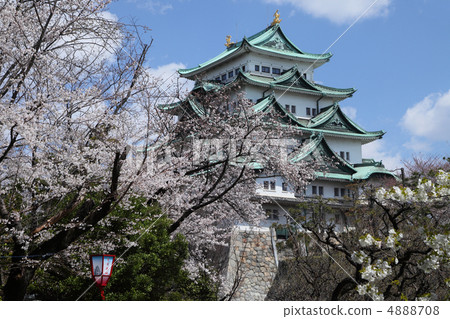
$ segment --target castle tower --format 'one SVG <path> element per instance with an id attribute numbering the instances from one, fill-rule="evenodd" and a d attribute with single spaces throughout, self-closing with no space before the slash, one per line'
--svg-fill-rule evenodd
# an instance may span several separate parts
<path id="1" fill-rule="evenodd" d="M 297 128 L 301 133 L 288 148 L 301 150 L 292 161 L 305 161 L 321 157 L 335 163 L 316 173 L 316 179 L 308 186 L 303 194 L 298 194 L 280 177 L 264 177 L 263 173 L 258 180 L 260 187 L 258 195 L 271 197 L 277 203 L 264 205 L 268 215 L 267 226 L 275 222 L 286 223 L 287 220 L 282 211 L 303 201 L 318 196 L 335 199 L 339 206 L 355 194 L 348 186 L 373 179 L 385 178 L 398 179 L 393 173 L 385 169 L 381 163 L 371 159 L 362 159 L 362 145 L 382 138 L 384 131 L 367 131 L 350 119 L 339 106 L 339 102 L 351 97 L 357 90 L 353 88 L 335 88 L 317 83 L 314 79 L 314 70 L 329 62 L 332 57 L 331 53 L 315 54 L 304 52 L 288 39 L 280 26 L 279 14 L 269 26 L 259 32 L 238 42 L 232 42 L 230 36 L 226 37 L 225 50 L 215 57 L 195 67 L 178 71 L 181 76 L 196 82 L 194 89 L 206 92 L 237 83 L 248 99 L 255 104 L 253 109 L 262 110 L 272 109 L 282 117 L 290 119 L 289 123 Z M 195 104 L 189 97 L 184 101 L 160 107 L 182 117 L 187 107 L 201 116 Z M 331 216 L 339 223 L 342 216 Z"/>

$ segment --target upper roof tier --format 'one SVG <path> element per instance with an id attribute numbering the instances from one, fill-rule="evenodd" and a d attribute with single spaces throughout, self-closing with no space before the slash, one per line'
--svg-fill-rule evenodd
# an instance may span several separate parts
<path id="1" fill-rule="evenodd" d="M 254 85 L 286 91 L 286 90 L 302 92 L 302 93 L 320 96 L 326 96 L 338 98 L 340 100 L 351 96 L 356 92 L 356 88 L 345 88 L 343 89 L 326 86 L 307 80 L 301 73 L 296 66 L 294 66 L 283 74 L 275 78 L 264 76 L 260 76 L 249 73 L 240 72 L 240 73 L 236 80 L 242 79 L 246 82 Z"/>
<path id="2" fill-rule="evenodd" d="M 243 40 L 237 43 L 230 43 L 226 50 L 217 56 L 193 68 L 185 69 L 181 69 L 178 71 L 181 76 L 192 79 L 197 75 L 221 64 L 227 61 L 249 52 L 261 53 L 266 55 L 270 55 L 282 58 L 287 58 L 294 61 L 311 63 L 313 69 L 329 61 L 332 55 L 331 53 L 317 54 L 307 53 L 301 50 L 292 43 L 284 34 L 279 24 L 274 24 L 248 38 L 244 37 Z"/>

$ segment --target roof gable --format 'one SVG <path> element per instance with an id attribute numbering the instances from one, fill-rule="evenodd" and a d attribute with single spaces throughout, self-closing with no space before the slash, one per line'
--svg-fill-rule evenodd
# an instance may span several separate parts
<path id="1" fill-rule="evenodd" d="M 250 43 L 255 46 L 267 48 L 284 52 L 288 52 L 300 54 L 306 54 L 295 46 L 284 34 L 278 24 L 273 26 L 268 28 L 254 36 L 249 39 Z"/>
<path id="2" fill-rule="evenodd" d="M 195 67 L 187 69 L 182 69 L 178 70 L 179 74 L 188 78 L 193 76 L 210 68 L 230 59 L 246 53 L 250 51 L 256 51 L 260 53 L 266 52 L 287 57 L 291 59 L 314 62 L 314 67 L 317 67 L 326 62 L 333 56 L 329 53 L 321 54 L 314 54 L 303 52 L 292 43 L 284 34 L 278 24 L 276 24 L 263 30 L 248 38 L 244 37 L 242 41 L 232 44 L 223 52 L 217 56 Z"/>
<path id="3" fill-rule="evenodd" d="M 356 171 L 347 161 L 342 158 L 332 150 L 324 138 L 323 134 L 315 134 L 312 135 L 308 144 L 301 148 L 300 152 L 294 155 L 295 156 L 291 159 L 293 163 L 305 160 L 315 160 L 319 164 L 320 168 L 328 173 L 348 175 L 350 179 L 352 174 L 356 173 Z"/>
<path id="4" fill-rule="evenodd" d="M 276 78 L 258 76 L 250 73 L 241 73 L 238 77 L 251 84 L 269 87 L 277 88 L 281 90 L 293 90 L 309 94 L 318 95 L 318 96 L 322 95 L 337 98 L 340 100 L 351 96 L 356 90 L 353 88 L 343 89 L 335 88 L 319 85 L 304 78 L 303 74 L 299 71 L 297 66 L 295 66 Z"/>
<path id="5" fill-rule="evenodd" d="M 367 135 L 375 135 L 381 137 L 386 132 L 382 131 L 369 132 L 362 128 L 345 115 L 338 104 L 333 105 L 325 108 L 315 117 L 311 119 L 309 125 L 308 123 L 308 128 L 312 128 L 322 130 L 343 132 L 346 133 L 353 133 Z"/>
<path id="6" fill-rule="evenodd" d="M 278 103 L 273 93 L 261 99 L 252 107 L 255 112 L 262 112 L 267 113 L 272 112 L 276 114 L 279 122 L 299 127 L 304 128 L 305 126 L 299 121 L 295 115 L 285 109 L 282 105 Z"/>

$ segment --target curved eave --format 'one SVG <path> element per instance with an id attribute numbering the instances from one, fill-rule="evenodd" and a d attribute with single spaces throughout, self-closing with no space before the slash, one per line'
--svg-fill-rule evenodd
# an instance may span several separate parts
<path id="1" fill-rule="evenodd" d="M 366 144 L 368 143 L 382 138 L 382 136 L 386 133 L 383 131 L 373 132 L 369 132 L 366 134 L 353 133 L 336 131 L 308 128 L 309 127 L 305 127 L 303 128 L 297 128 L 300 130 L 304 132 L 312 134 L 316 133 L 321 133 L 325 136 L 345 138 L 358 140 L 362 142 L 362 144 Z"/>
<path id="2" fill-rule="evenodd" d="M 353 181 L 352 176 L 351 174 L 341 174 L 335 173 L 319 172 L 315 172 L 316 178 L 321 180 L 334 181 L 344 181 L 349 182 Z"/>
<path id="3" fill-rule="evenodd" d="M 337 95 L 341 95 L 346 97 L 350 97 L 356 92 L 356 88 L 336 88 L 315 83 L 304 78 L 299 70 L 297 65 L 295 65 L 284 74 L 276 78 L 273 82 L 274 85 L 287 86 L 282 84 L 284 82 L 294 80 L 303 82 L 305 86 L 309 86 L 313 90 L 320 92 L 322 94 Z"/>
<path id="4" fill-rule="evenodd" d="M 328 86 L 318 84 L 310 81 L 306 79 L 303 79 L 304 81 L 316 89 L 324 93 L 331 94 L 340 94 L 344 95 L 348 97 L 352 96 L 357 90 L 354 88 L 336 88 Z"/>
<path id="5" fill-rule="evenodd" d="M 389 171 L 383 167 L 373 166 L 364 166 L 362 167 L 355 167 L 356 173 L 352 176 L 354 180 L 366 180 L 370 178 L 375 174 L 384 176 L 388 178 L 393 178 L 397 180 L 398 181 L 400 181 L 400 178 L 392 172 Z"/>
<path id="6" fill-rule="evenodd" d="M 207 70 L 207 69 L 215 67 L 215 66 L 234 58 L 247 51 L 248 46 L 251 46 L 245 38 L 243 41 L 229 48 L 217 56 L 195 67 L 186 69 L 179 69 L 178 72 L 180 75 L 188 79 Z"/>
<path id="7" fill-rule="evenodd" d="M 242 73 L 242 79 L 248 84 L 266 88 L 271 88 L 275 90 L 283 91 L 292 91 L 311 95 L 318 96 L 322 96 L 339 98 L 344 99 L 352 96 L 352 94 L 346 94 L 338 92 L 324 92 L 311 90 L 303 88 L 293 87 L 271 83 L 272 82 L 262 82 L 251 78 L 251 74 L 249 78 L 248 73 Z"/>
<path id="8" fill-rule="evenodd" d="M 179 102 L 178 102 L 170 104 L 165 104 L 159 105 L 156 107 L 162 111 L 163 111 L 173 115 L 180 115 L 181 113 L 188 114 L 190 109 L 192 111 L 199 116 L 202 117 L 205 115 L 203 107 L 198 103 L 191 98 L 189 97 L 184 100 Z"/>

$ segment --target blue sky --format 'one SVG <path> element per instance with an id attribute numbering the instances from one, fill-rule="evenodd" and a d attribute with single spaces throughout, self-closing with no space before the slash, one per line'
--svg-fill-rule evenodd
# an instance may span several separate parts
<path id="1" fill-rule="evenodd" d="M 329 51 L 334 54 L 330 62 L 315 71 L 315 80 L 326 85 L 344 88 L 353 87 L 359 89 L 353 97 L 341 102 L 341 106 L 363 127 L 368 130 L 384 129 L 387 133 L 382 140 L 369 144 L 363 148 L 363 156 L 381 159 L 391 169 L 401 166 L 401 160 L 410 158 L 412 154 L 450 155 L 450 1 L 438 0 L 378 0 L 365 15 L 339 39 Z M 223 0 L 219 1 L 193 0 L 154 1 L 142 0 L 118 0 L 108 10 L 124 22 L 134 21 L 151 29 L 145 36 L 146 40 L 153 39 L 148 65 L 156 75 L 171 76 L 179 67 L 193 67 L 223 52 L 226 35 L 231 35 L 233 41 L 238 41 L 263 29 L 272 21 L 274 12 L 278 9 L 282 19 L 281 26 L 286 35 L 302 50 L 313 53 L 323 53 L 375 0 Z"/>

